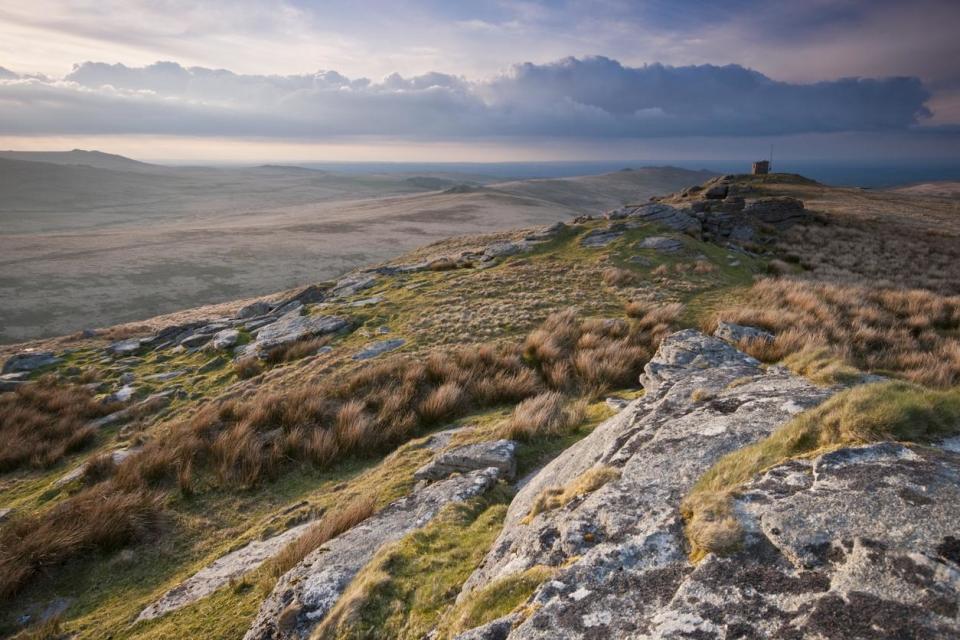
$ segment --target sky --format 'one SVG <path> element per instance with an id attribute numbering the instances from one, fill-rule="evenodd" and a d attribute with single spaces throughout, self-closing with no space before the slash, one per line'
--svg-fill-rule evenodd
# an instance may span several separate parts
<path id="1" fill-rule="evenodd" d="M 763 157 L 772 143 L 779 154 L 805 160 L 863 161 L 960 160 L 960 6 L 956 0 L 840 0 L 695 2 L 690 0 L 407 1 L 109 0 L 0 0 L 0 149 L 94 148 L 156 161 L 262 162 L 267 161 L 489 161 L 642 159 L 660 161 Z"/>

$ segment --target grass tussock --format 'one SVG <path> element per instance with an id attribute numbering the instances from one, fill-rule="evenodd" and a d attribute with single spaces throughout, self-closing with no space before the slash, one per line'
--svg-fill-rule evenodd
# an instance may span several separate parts
<path id="1" fill-rule="evenodd" d="M 637 273 L 628 269 L 616 267 L 608 267 L 602 271 L 602 280 L 606 285 L 614 287 L 624 287 L 631 286 L 637 283 L 638 279 Z"/>
<path id="2" fill-rule="evenodd" d="M 243 379 L 249 379 L 258 375 L 264 371 L 263 363 L 256 357 L 251 356 L 237 360 L 234 364 L 234 371 L 238 378 Z"/>
<path id="3" fill-rule="evenodd" d="M 89 446 L 96 438 L 96 431 L 88 422 L 118 409 L 120 405 L 99 403 L 90 392 L 81 386 L 60 384 L 48 376 L 34 383 L 21 386 L 13 393 L 0 395 L 0 439 L 4 443 L 0 450 L 0 473 L 23 468 L 48 468 L 60 461 L 64 456 Z"/>
<path id="4" fill-rule="evenodd" d="M 146 492 L 128 493 L 109 491 L 104 484 L 86 490 L 40 514 L 16 516 L 0 528 L 0 599 L 12 596 L 33 576 L 77 555 L 95 551 L 110 552 L 140 539 L 158 527 L 160 514 L 160 499 L 157 494 Z"/>
<path id="5" fill-rule="evenodd" d="M 510 497 L 505 489 L 496 489 L 489 495 L 462 503 L 448 505 L 425 527 L 415 531 L 396 543 L 381 550 L 351 583 L 347 590 L 314 633 L 313 640 L 337 640 L 357 637 L 388 640 L 418 640 L 428 635 L 445 611 L 452 607 L 463 584 L 482 560 L 501 529 Z"/>
<path id="6" fill-rule="evenodd" d="M 263 361 L 269 365 L 275 365 L 286 362 L 292 362 L 310 356 L 314 355 L 323 347 L 328 345 L 332 340 L 332 336 L 325 336 L 297 341 L 276 347 L 268 351 L 264 356 Z"/>
<path id="7" fill-rule="evenodd" d="M 260 574 L 271 588 L 276 581 L 313 551 L 332 539 L 370 517 L 375 512 L 375 499 L 370 496 L 356 499 L 342 508 L 333 509 L 324 514 L 318 522 L 310 527 L 308 531 L 286 547 L 263 566 L 260 570 Z"/>
<path id="8" fill-rule="evenodd" d="M 418 359 L 399 354 L 358 368 L 346 376 L 262 391 L 256 395 L 205 404 L 187 418 L 155 427 L 153 438 L 109 472 L 113 475 L 87 490 L 138 503 L 157 490 L 177 490 L 187 497 L 206 487 L 247 488 L 277 477 L 295 461 L 325 468 L 349 456 L 366 456 L 390 450 L 439 422 L 453 419 L 479 409 L 517 403 L 548 391 L 593 392 L 632 385 L 680 308 L 654 309 L 632 320 L 579 320 L 572 311 L 553 315 L 522 344 L 495 344 L 435 351 Z M 73 529 L 96 530 L 96 516 L 83 492 L 65 499 L 57 509 L 73 509 Z M 561 428 L 558 424 L 578 422 L 579 405 L 564 407 L 561 419 L 548 412 L 527 424 L 529 433 L 540 427 L 540 436 Z M 7 556 L 8 572 L 23 571 L 23 581 L 35 573 L 30 555 Z M 41 556 L 59 560 L 83 553 L 89 544 L 52 545 L 54 552 Z M 46 520 L 30 520 L 18 525 L 17 539 L 29 539 L 28 530 L 44 528 Z"/>
<path id="9" fill-rule="evenodd" d="M 572 310 L 553 314 L 538 328 L 529 334 L 523 345 L 524 358 L 538 370 L 547 386 L 551 389 L 589 397 L 598 397 L 612 389 L 633 386 L 661 339 L 669 332 L 682 311 L 682 304 L 641 309 L 633 306 L 632 321 L 616 319 L 596 319 L 580 320 Z"/>
<path id="10" fill-rule="evenodd" d="M 595 491 L 611 481 L 618 479 L 621 475 L 618 469 L 605 465 L 599 465 L 590 468 L 567 485 L 563 487 L 553 487 L 544 489 L 534 501 L 528 514 L 524 519 L 523 523 L 529 523 L 537 515 L 544 512 L 561 508 L 575 499 L 586 495 Z"/>
<path id="11" fill-rule="evenodd" d="M 740 543 L 741 532 L 732 512 L 731 499 L 738 488 L 764 470 L 793 458 L 813 454 L 841 446 L 890 440 L 913 442 L 934 441 L 960 433 L 960 389 L 945 391 L 930 390 L 904 382 L 896 381 L 864 385 L 841 392 L 818 407 L 800 414 L 765 439 L 724 456 L 698 481 L 681 505 L 694 560 L 710 552 L 728 553 Z"/>
<path id="12" fill-rule="evenodd" d="M 755 284 L 743 305 L 718 312 L 716 319 L 760 327 L 776 334 L 774 341 L 758 341 L 740 346 L 753 356 L 765 362 L 776 362 L 794 355 L 793 363 L 801 369 L 812 367 L 815 375 L 821 372 L 832 360 L 835 371 L 841 378 L 850 373 L 850 369 L 843 370 L 840 365 L 877 373 L 892 375 L 932 387 L 947 388 L 960 384 L 960 296 L 949 297 L 922 290 L 898 290 L 811 283 L 786 279 L 765 279 Z"/>
<path id="13" fill-rule="evenodd" d="M 512 414 L 498 430 L 497 437 L 528 442 L 543 437 L 556 437 L 567 433 L 581 424 L 586 416 L 587 401 L 583 399 L 572 401 L 558 391 L 548 391 L 522 401 L 516 406 Z"/>

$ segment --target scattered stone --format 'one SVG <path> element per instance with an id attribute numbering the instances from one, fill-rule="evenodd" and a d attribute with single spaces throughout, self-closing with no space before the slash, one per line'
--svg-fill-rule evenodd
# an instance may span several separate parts
<path id="1" fill-rule="evenodd" d="M 138 621 L 153 619 L 171 612 L 197 601 L 211 594 L 231 581 L 255 569 L 274 556 L 305 533 L 315 523 L 306 522 L 291 528 L 280 534 L 264 540 L 254 540 L 243 547 L 221 557 L 166 593 L 161 598 L 144 609 L 137 618 Z"/>
<path id="2" fill-rule="evenodd" d="M 42 367 L 53 365 L 61 362 L 61 358 L 55 356 L 53 352 L 47 351 L 38 351 L 28 350 L 17 353 L 6 360 L 1 373 L 6 374 L 26 372 L 31 372 Z"/>
<path id="3" fill-rule="evenodd" d="M 276 307 L 281 308 L 292 302 L 298 302 L 302 305 L 321 303 L 326 300 L 329 290 L 329 286 L 315 285 L 307 286 L 278 303 Z"/>
<path id="4" fill-rule="evenodd" d="M 258 330 L 254 342 L 244 346 L 237 350 L 240 356 L 253 355 L 259 357 L 275 347 L 295 342 L 308 337 L 331 334 L 348 328 L 350 324 L 349 319 L 339 316 L 301 316 L 298 310 L 294 310 Z"/>
<path id="5" fill-rule="evenodd" d="M 294 300 L 279 307 L 271 314 L 275 317 L 280 317 L 295 312 L 299 312 L 305 307 L 299 300 Z"/>
<path id="6" fill-rule="evenodd" d="M 108 353 L 118 356 L 128 356 L 134 354 L 141 349 L 141 339 L 137 338 L 130 338 L 112 343 L 106 349 Z"/>
<path id="7" fill-rule="evenodd" d="M 29 376 L 29 372 L 20 372 L 14 373 L 0 375 L 0 392 L 9 392 L 14 391 L 19 387 L 27 383 Z"/>
<path id="8" fill-rule="evenodd" d="M 679 239 L 663 236 L 651 236 L 644 239 L 636 245 L 638 249 L 651 249 L 663 253 L 675 253 L 681 251 L 684 247 L 683 243 Z"/>
<path id="9" fill-rule="evenodd" d="M 343 298 L 351 296 L 362 290 L 372 287 L 377 281 L 376 276 L 368 274 L 359 274 L 346 277 L 338 281 L 331 292 L 331 297 L 336 298 Z"/>
<path id="10" fill-rule="evenodd" d="M 584 247 L 597 248 L 606 246 L 623 236 L 625 232 L 625 228 L 620 228 L 616 229 L 595 229 L 588 232 L 581 237 L 580 241 L 580 245 Z"/>
<path id="11" fill-rule="evenodd" d="M 528 234 L 524 238 L 525 241 L 532 242 L 540 242 L 549 240 L 554 238 L 569 227 L 561 221 L 547 227 L 539 229 Z"/>
<path id="12" fill-rule="evenodd" d="M 494 467 L 500 472 L 500 477 L 511 481 L 516 476 L 516 443 L 510 440 L 498 440 L 493 442 L 487 442 L 462 446 L 443 453 L 437 456 L 430 462 L 418 469 L 413 476 L 418 480 L 441 480 L 455 473 L 461 473 Z"/>
<path id="13" fill-rule="evenodd" d="M 151 395 L 139 402 L 131 406 L 117 411 L 92 421 L 87 424 L 96 429 L 124 420 L 134 415 L 143 413 L 147 411 L 157 411 L 164 407 L 171 402 L 173 398 L 183 394 L 182 390 L 176 389 L 171 389 Z"/>
<path id="14" fill-rule="evenodd" d="M 352 360 L 366 360 L 396 349 L 404 345 L 406 340 L 397 338 L 375 342 L 366 346 L 360 351 L 352 356 Z"/>
<path id="15" fill-rule="evenodd" d="M 774 340 L 775 336 L 768 332 L 758 328 L 740 325 L 723 321 L 719 321 L 717 327 L 712 335 L 736 346 L 742 340 L 747 339 L 752 341 L 761 340 L 765 342 L 769 342 Z"/>
<path id="16" fill-rule="evenodd" d="M 235 316 L 236 319 L 248 319 L 264 315 L 269 313 L 273 307 L 270 303 L 263 301 L 256 301 L 245 306 L 238 310 Z"/>
<path id="17" fill-rule="evenodd" d="M 128 371 L 123 373 L 119 377 L 119 381 L 121 385 L 128 385 L 133 383 L 136 379 L 135 375 L 131 372 Z"/>
<path id="18" fill-rule="evenodd" d="M 481 260 L 486 261 L 513 255 L 529 250 L 530 247 L 528 243 L 524 241 L 518 242 L 499 242 L 492 244 L 485 248 Z"/>
<path id="19" fill-rule="evenodd" d="M 149 375 L 144 378 L 147 380 L 161 382 L 170 380 L 180 376 L 187 372 L 183 370 L 172 370 L 174 371 L 163 372 Z"/>
<path id="20" fill-rule="evenodd" d="M 272 592 L 262 604 L 253 624 L 243 640 L 276 640 L 280 638 L 306 639 L 336 603 L 353 578 L 382 547 L 429 523 L 445 505 L 479 496 L 494 486 L 498 477 L 498 470 L 492 468 L 452 477 L 428 486 L 394 502 L 368 519 L 318 548 L 281 578 Z"/>
<path id="21" fill-rule="evenodd" d="M 605 404 L 610 408 L 616 411 L 620 411 L 627 407 L 630 401 L 622 398 L 616 397 L 607 397 L 605 400 Z"/>
<path id="22" fill-rule="evenodd" d="M 352 302 L 348 306 L 357 308 L 376 305 L 383 302 L 384 298 L 381 296 L 375 296 L 373 297 L 367 298 Z"/>
<path id="23" fill-rule="evenodd" d="M 59 478 L 55 483 L 55 487 L 61 487 L 74 481 L 83 476 L 90 462 L 89 460 L 73 469 Z M 137 452 L 140 448 L 125 448 L 113 451 L 110 455 L 112 461 L 114 465 L 118 465 L 128 458 L 132 454 Z"/>
<path id="24" fill-rule="evenodd" d="M 135 387 L 129 384 L 125 384 L 120 388 L 104 400 L 109 403 L 118 402 L 127 402 L 133 396 L 136 391 Z"/>
<path id="25" fill-rule="evenodd" d="M 15 513 L 15 509 L 11 508 L 0 508 L 0 524 L 6 521 Z"/>
<path id="26" fill-rule="evenodd" d="M 212 349 L 219 350 L 229 349 L 235 345 L 239 339 L 239 331 L 236 329 L 224 329 L 213 336 L 209 344 Z"/>

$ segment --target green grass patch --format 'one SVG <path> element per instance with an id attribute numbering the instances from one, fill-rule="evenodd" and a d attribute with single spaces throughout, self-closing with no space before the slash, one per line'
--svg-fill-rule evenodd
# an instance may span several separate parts
<path id="1" fill-rule="evenodd" d="M 732 509 L 732 500 L 738 488 L 763 471 L 793 458 L 813 455 L 844 446 L 883 441 L 930 442 L 960 433 L 960 388 L 938 392 L 897 380 L 858 386 L 839 393 L 818 407 L 800 414 L 765 439 L 724 456 L 696 483 L 681 505 L 693 561 L 697 561 L 709 553 L 730 553 L 738 548 L 742 535 Z"/>

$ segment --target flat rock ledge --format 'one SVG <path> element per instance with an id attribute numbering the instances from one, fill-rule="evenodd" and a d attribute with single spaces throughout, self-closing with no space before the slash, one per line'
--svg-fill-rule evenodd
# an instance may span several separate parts
<path id="1" fill-rule="evenodd" d="M 673 600 L 681 583 L 695 570 L 688 560 L 679 503 L 692 485 L 720 457 L 768 435 L 797 413 L 821 403 L 833 393 L 777 367 L 768 368 L 724 342 L 690 329 L 667 336 L 641 378 L 647 392 L 547 465 L 520 490 L 510 506 L 503 531 L 480 566 L 468 580 L 458 598 L 462 600 L 495 581 L 540 564 L 557 568 L 557 573 L 532 596 L 531 616 L 513 625 L 493 625 L 485 635 L 464 637 L 507 638 L 645 638 L 665 606 Z M 536 497 L 546 489 L 566 486 L 597 465 L 612 468 L 620 475 L 591 493 L 575 498 L 564 506 L 527 518 Z"/>
<path id="2" fill-rule="evenodd" d="M 137 621 L 154 619 L 193 603 L 211 594 L 234 579 L 238 578 L 259 566 L 279 553 L 283 548 L 303 535 L 315 523 L 311 521 L 302 523 L 266 540 L 255 540 L 240 548 L 221 557 L 166 593 L 159 599 L 144 609 L 138 617 Z"/>
<path id="3" fill-rule="evenodd" d="M 353 578 L 371 559 L 380 548 L 427 524 L 447 504 L 464 501 L 484 493 L 496 483 L 500 473 L 494 467 L 451 477 L 430 485 L 392 503 L 380 512 L 320 547 L 280 578 L 274 590 L 262 604 L 253 624 L 243 640 L 269 640 L 306 639 L 336 603 Z"/>
<path id="4" fill-rule="evenodd" d="M 502 439 L 497 441 L 472 444 L 454 448 L 438 455 L 430 462 L 418 469 L 413 476 L 418 480 L 441 480 L 455 473 L 464 473 L 494 466 L 500 473 L 500 477 L 510 481 L 516 476 L 517 464 L 515 456 L 517 445 L 514 441 Z"/>

